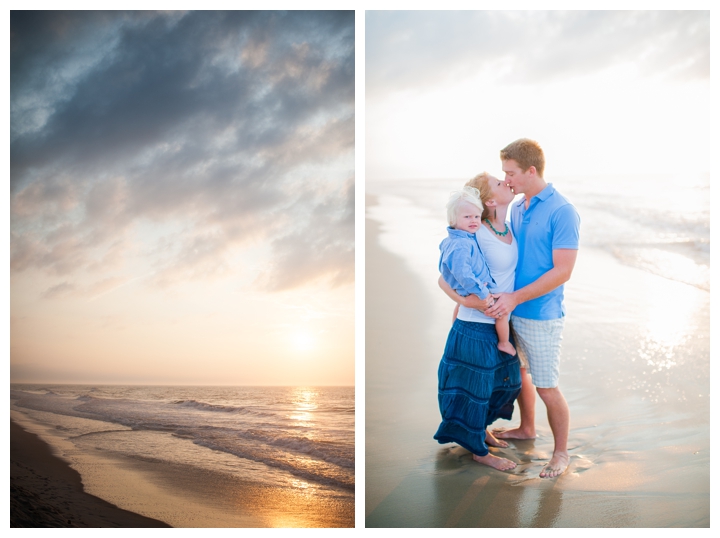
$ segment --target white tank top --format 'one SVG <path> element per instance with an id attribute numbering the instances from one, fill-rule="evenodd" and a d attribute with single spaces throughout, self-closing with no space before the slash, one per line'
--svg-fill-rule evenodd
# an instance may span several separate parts
<path id="1" fill-rule="evenodd" d="M 476 234 L 477 240 L 491 274 L 497 286 L 489 288 L 494 292 L 510 292 L 514 291 L 515 270 L 518 258 L 517 242 L 513 236 L 511 244 L 502 243 L 486 226 L 482 225 Z M 495 323 L 495 319 L 486 316 L 478 310 L 465 307 L 460 304 L 458 315 L 458 319 L 471 322 Z"/>

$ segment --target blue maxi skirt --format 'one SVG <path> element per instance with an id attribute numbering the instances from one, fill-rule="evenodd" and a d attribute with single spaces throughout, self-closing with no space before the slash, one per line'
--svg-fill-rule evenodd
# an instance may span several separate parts
<path id="1" fill-rule="evenodd" d="M 434 437 L 440 444 L 454 442 L 479 456 L 488 455 L 488 450 L 485 440 L 486 428 L 498 418 L 511 419 L 514 402 L 520 391 L 521 383 L 519 359 L 497 349 L 498 340 L 494 324 L 456 320 L 449 334 L 438 372 L 438 396 L 442 421 Z"/>

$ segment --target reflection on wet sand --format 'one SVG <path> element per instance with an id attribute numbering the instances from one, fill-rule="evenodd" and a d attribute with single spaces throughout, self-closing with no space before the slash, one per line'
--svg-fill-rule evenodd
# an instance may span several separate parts
<path id="1" fill-rule="evenodd" d="M 470 453 L 458 446 L 433 444 L 432 435 L 439 422 L 435 374 L 449 326 L 450 304 L 393 255 L 377 247 L 374 237 L 378 229 L 370 219 L 366 228 L 366 468 L 366 527 L 708 527 L 710 518 L 709 441 L 709 295 L 708 291 L 619 264 L 613 254 L 590 248 L 583 250 L 565 297 L 569 314 L 565 326 L 560 384 L 571 411 L 570 468 L 557 479 L 539 479 L 539 472 L 551 455 L 553 442 L 542 402 L 538 399 L 536 413 L 538 438 L 532 441 L 512 441 L 507 449 L 490 448 L 493 453 L 519 463 L 516 471 L 503 473 L 475 463 Z M 500 427 L 515 427 L 519 421 L 517 409 L 513 421 L 498 421 Z"/>

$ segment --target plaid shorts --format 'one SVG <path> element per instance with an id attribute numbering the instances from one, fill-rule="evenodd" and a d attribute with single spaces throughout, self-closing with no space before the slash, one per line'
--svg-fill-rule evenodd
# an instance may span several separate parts
<path id="1" fill-rule="evenodd" d="M 564 318 L 549 320 L 536 320 L 512 316 L 511 323 L 515 339 L 515 344 L 522 366 L 528 368 L 532 378 L 533 385 L 540 388 L 556 388 L 559 383 L 559 364 Z"/>

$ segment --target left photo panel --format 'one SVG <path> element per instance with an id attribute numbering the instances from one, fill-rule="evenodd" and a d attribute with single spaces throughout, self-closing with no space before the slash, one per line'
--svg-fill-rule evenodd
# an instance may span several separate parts
<path id="1" fill-rule="evenodd" d="M 355 11 L 234 11 L 230 12 L 10 11 L 10 309 L 11 527 L 355 527 Z"/>

